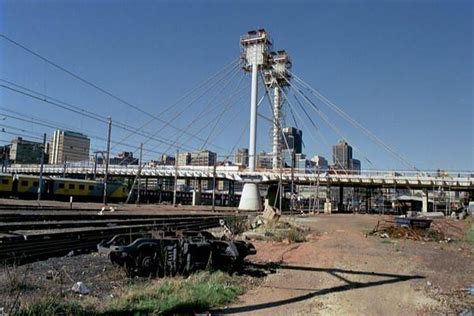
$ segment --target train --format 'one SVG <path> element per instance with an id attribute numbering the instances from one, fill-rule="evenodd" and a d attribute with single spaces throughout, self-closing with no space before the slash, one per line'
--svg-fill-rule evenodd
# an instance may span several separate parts
<path id="1" fill-rule="evenodd" d="M 43 199 L 60 200 L 69 200 L 72 195 L 74 201 L 84 201 L 97 202 L 102 201 L 104 188 L 104 183 L 100 181 L 67 178 L 47 177 L 43 177 L 41 194 Z M 35 199 L 38 195 L 40 177 L 39 176 L 18 174 L 12 174 L 0 173 L 0 197 L 15 197 L 25 199 Z M 128 195 L 128 190 L 126 186 L 119 182 L 112 181 L 107 183 L 107 200 L 119 202 L 125 201 Z"/>

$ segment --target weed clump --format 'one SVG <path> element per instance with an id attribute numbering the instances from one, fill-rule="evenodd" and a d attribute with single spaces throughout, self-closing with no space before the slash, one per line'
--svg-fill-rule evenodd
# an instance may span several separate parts
<path id="1" fill-rule="evenodd" d="M 191 275 L 187 280 L 179 277 L 155 280 L 142 284 L 134 285 L 120 295 L 100 307 L 96 307 L 92 303 L 73 301 L 60 301 L 59 298 L 55 299 L 49 298 L 36 301 L 18 310 L 15 315 L 25 316 L 44 315 L 142 315 L 155 314 L 159 315 L 192 314 L 201 312 L 233 302 L 238 296 L 244 293 L 244 288 L 240 286 L 241 280 L 239 276 L 231 276 L 220 271 L 212 272 L 205 271 Z"/>

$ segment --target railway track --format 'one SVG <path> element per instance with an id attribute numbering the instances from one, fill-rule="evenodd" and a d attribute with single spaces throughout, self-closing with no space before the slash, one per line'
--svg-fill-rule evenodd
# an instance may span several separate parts
<path id="1" fill-rule="evenodd" d="M 97 244 L 104 240 L 108 240 L 118 234 L 131 236 L 148 233 L 155 231 L 198 230 L 220 227 L 220 220 L 235 220 L 242 217 L 226 215 L 163 215 L 150 217 L 141 215 L 112 215 L 103 216 L 96 220 L 79 215 L 73 215 L 59 218 L 55 216 L 37 214 L 36 221 L 24 222 L 25 221 L 3 222 L 3 213 L 0 217 L 0 262 L 20 264 L 46 259 L 52 257 L 63 256 L 73 251 L 77 253 L 85 253 L 97 250 Z M 86 220 L 77 220 L 77 216 Z M 25 216 L 31 220 L 32 217 Z"/>

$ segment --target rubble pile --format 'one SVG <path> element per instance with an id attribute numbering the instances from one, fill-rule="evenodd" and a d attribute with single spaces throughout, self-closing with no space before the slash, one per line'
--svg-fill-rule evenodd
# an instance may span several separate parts
<path id="1" fill-rule="evenodd" d="M 406 239 L 418 241 L 426 241 L 448 242 L 452 240 L 446 236 L 441 230 L 435 229 L 424 229 L 398 226 L 393 223 L 389 222 L 383 222 L 381 225 L 379 221 L 376 226 L 368 235 L 375 236 L 380 236 L 381 238 Z"/>

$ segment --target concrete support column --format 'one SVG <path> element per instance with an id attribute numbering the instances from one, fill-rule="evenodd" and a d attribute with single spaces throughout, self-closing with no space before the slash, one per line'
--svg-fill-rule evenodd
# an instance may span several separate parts
<path id="1" fill-rule="evenodd" d="M 339 188 L 339 197 L 338 210 L 339 212 L 344 211 L 344 203 L 343 205 L 344 199 L 344 188 L 345 187 L 341 186 Z"/>
<path id="2" fill-rule="evenodd" d="M 422 195 L 422 213 L 427 213 L 428 211 L 428 206 L 429 202 L 428 195 L 428 190 L 424 189 Z"/>

